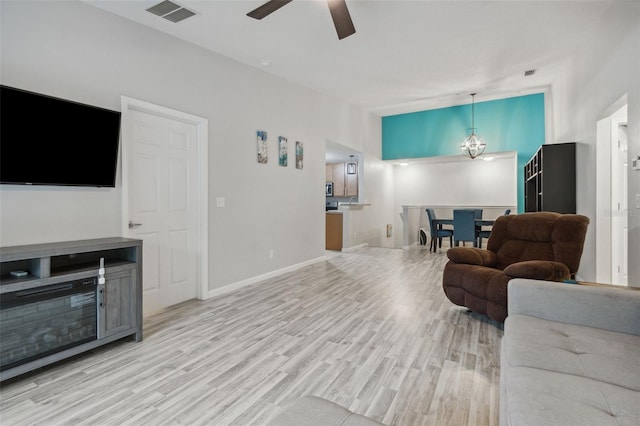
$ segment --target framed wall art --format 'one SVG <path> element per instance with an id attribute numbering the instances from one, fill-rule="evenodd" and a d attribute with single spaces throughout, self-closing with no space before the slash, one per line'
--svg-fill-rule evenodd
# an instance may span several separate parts
<path id="1" fill-rule="evenodd" d="M 288 164 L 288 142 L 286 137 L 280 136 L 279 137 L 279 165 L 282 166 L 286 167 Z"/>
<path id="2" fill-rule="evenodd" d="M 268 161 L 267 133 L 266 131 L 258 130 L 257 133 L 257 159 L 258 163 L 262 164 L 266 164 Z"/>
<path id="3" fill-rule="evenodd" d="M 296 163 L 296 169 L 298 169 L 302 170 L 303 168 L 303 145 L 300 141 L 296 141 L 295 147 Z"/>

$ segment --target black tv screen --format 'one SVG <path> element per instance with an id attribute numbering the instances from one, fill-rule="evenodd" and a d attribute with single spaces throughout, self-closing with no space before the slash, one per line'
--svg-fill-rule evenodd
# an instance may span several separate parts
<path id="1" fill-rule="evenodd" d="M 120 112 L 97 107 L 2 85 L 0 85 L 0 183 L 4 184 L 109 187 L 115 186 L 120 131 Z"/>

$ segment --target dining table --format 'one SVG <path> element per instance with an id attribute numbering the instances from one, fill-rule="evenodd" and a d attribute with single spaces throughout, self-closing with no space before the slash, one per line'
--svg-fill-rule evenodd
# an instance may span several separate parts
<path id="1" fill-rule="evenodd" d="M 453 218 L 437 218 L 432 220 L 434 225 L 437 229 L 443 229 L 442 226 L 445 225 L 453 225 Z M 496 219 L 484 219 L 480 218 L 475 220 L 476 227 L 481 229 L 484 226 L 493 226 Z"/>
<path id="2" fill-rule="evenodd" d="M 435 225 L 441 229 L 442 229 L 442 225 L 453 225 L 453 219 L 443 218 L 438 218 L 433 220 L 434 225 Z M 475 219 L 475 224 L 478 226 L 491 226 L 495 223 L 495 219 Z"/>

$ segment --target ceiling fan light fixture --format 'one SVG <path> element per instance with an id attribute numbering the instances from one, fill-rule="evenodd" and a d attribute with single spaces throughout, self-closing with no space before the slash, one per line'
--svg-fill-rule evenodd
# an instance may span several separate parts
<path id="1" fill-rule="evenodd" d="M 255 19 L 260 20 L 264 18 L 279 9 L 292 1 L 293 0 L 271 0 L 264 3 L 264 4 L 248 13 L 246 15 Z"/>
<path id="2" fill-rule="evenodd" d="M 464 139 L 460 147 L 462 154 L 469 158 L 474 159 L 483 154 L 486 147 L 486 143 L 482 137 L 476 134 L 475 122 L 475 118 L 474 101 L 476 93 L 471 94 L 472 98 L 472 127 L 470 128 L 471 134 Z"/>
<path id="3" fill-rule="evenodd" d="M 356 31 L 353 23 L 345 0 L 326 0 L 330 11 L 337 35 L 340 40 L 354 34 Z M 246 14 L 248 16 L 258 20 L 262 19 L 291 2 L 293 0 L 270 0 Z"/>
<path id="4" fill-rule="evenodd" d="M 345 0 L 327 0 L 327 4 L 329 8 L 339 40 L 341 40 L 355 33 L 356 31 Z"/>

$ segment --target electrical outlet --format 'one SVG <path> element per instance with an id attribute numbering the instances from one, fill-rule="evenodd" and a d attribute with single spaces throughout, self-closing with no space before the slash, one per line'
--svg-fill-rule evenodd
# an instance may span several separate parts
<path id="1" fill-rule="evenodd" d="M 217 197 L 216 199 L 216 203 L 217 207 L 225 207 L 225 197 Z"/>
<path id="2" fill-rule="evenodd" d="M 272 259 L 274 258 L 274 251 L 275 250 L 271 249 L 269 251 L 269 258 Z"/>
<path id="3" fill-rule="evenodd" d="M 636 208 L 639 209 L 640 209 L 640 194 L 636 194 Z"/>

